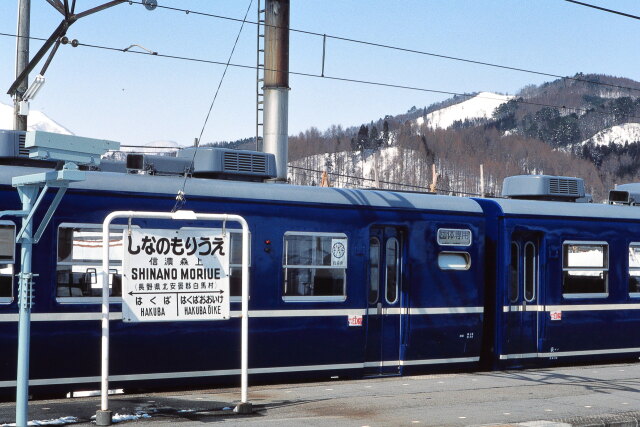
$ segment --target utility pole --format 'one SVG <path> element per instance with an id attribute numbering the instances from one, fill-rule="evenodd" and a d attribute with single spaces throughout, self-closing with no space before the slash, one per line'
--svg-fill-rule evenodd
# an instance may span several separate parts
<path id="1" fill-rule="evenodd" d="M 31 0 L 18 0 L 18 17 L 16 47 L 16 79 L 23 71 L 29 62 L 29 48 L 30 26 L 30 6 Z M 27 131 L 27 115 L 21 115 L 20 106 L 24 94 L 27 90 L 28 86 L 28 76 L 19 85 L 13 97 L 14 101 L 14 130 L 23 131 Z"/>
<path id="2" fill-rule="evenodd" d="M 267 0 L 265 6 L 265 59 L 264 82 L 264 152 L 275 154 L 277 175 L 276 182 L 286 182 L 288 165 L 288 105 L 289 79 L 289 34 L 290 0 Z"/>

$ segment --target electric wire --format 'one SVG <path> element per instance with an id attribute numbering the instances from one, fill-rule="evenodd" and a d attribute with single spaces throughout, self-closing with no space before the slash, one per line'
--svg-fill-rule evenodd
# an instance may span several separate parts
<path id="1" fill-rule="evenodd" d="M 318 78 L 349 83 L 353 83 L 398 89 L 402 89 L 422 92 L 464 97 L 467 98 L 477 97 L 477 98 L 504 102 L 504 98 L 500 98 L 470 93 L 463 93 L 459 92 L 418 87 L 399 84 L 370 81 L 350 78 L 293 71 L 289 70 L 289 74 L 303 77 Z M 82 46 L 92 48 L 120 52 L 128 54 L 133 54 L 144 55 L 153 57 L 219 65 L 244 69 L 256 70 L 258 67 L 254 65 L 236 64 L 219 61 L 175 55 L 164 54 L 157 52 L 152 53 L 141 51 L 126 50 L 119 48 L 112 47 L 79 42 L 78 47 Z M 593 109 L 551 104 L 526 100 L 523 98 L 514 98 L 510 99 L 519 104 L 536 106 L 554 108 L 564 111 L 571 111 L 583 113 L 591 113 L 601 115 L 610 115 L 610 112 Z M 640 116 L 626 115 L 626 118 L 640 120 Z M 5 36 L 18 37 L 14 34 L 4 33 L 0 33 L 0 36 Z M 267 71 L 279 72 L 277 69 L 268 69 L 264 67 L 259 67 Z"/>
<path id="2" fill-rule="evenodd" d="M 422 190 L 427 190 L 427 192 L 430 192 L 430 187 L 400 183 L 388 181 L 378 180 L 378 182 L 383 184 L 392 185 L 417 189 Z M 359 177 L 351 175 L 341 174 L 334 172 L 327 172 L 328 175 L 330 175 L 363 181 L 375 182 L 377 180 L 371 178 Z M 467 195 L 474 196 L 482 196 L 478 193 L 465 192 L 461 191 L 449 190 L 436 187 L 435 190 L 445 193 L 451 193 Z M 326 171 L 316 170 L 318 169 L 307 168 L 289 165 L 288 168 L 293 169 L 314 172 L 321 174 Z"/>
<path id="3" fill-rule="evenodd" d="M 289 74 L 304 77 L 318 78 L 336 81 L 399 89 L 464 97 L 467 98 L 478 97 L 476 98 L 498 101 L 504 101 L 504 99 L 484 95 L 426 88 L 397 84 L 371 81 L 342 77 L 300 72 L 289 71 Z M 151 53 L 147 52 L 128 50 L 112 47 L 79 42 L 78 47 L 82 46 L 87 47 L 105 50 L 163 58 L 218 65 L 223 65 L 226 67 L 231 67 L 254 70 L 259 67 L 253 65 L 237 64 L 219 61 L 175 55 L 163 54 L 156 52 Z M 613 113 L 599 110 L 590 109 L 530 101 L 514 97 L 511 100 L 520 104 L 544 107 L 554 108 L 565 111 L 570 110 L 582 113 L 590 113 L 602 115 L 609 115 Z M 640 120 L 640 116 L 625 115 L 627 118 Z M 0 33 L 0 36 L 4 36 L 19 37 L 14 34 L 4 33 Z M 269 69 L 260 67 L 266 71 L 279 71 L 276 69 Z"/>
<path id="4" fill-rule="evenodd" d="M 202 127 L 198 138 L 196 141 L 194 150 L 190 165 L 190 169 L 193 169 L 196 156 L 201 139 L 211 114 L 214 105 L 217 99 L 220 89 L 225 77 L 230 64 L 244 26 L 245 22 L 243 21 L 239 30 L 225 66 L 224 70 L 219 82 L 212 101 Z M 185 174 L 181 190 L 180 189 L 176 197 L 176 202 L 172 211 L 174 212 L 182 207 L 186 201 L 184 190 L 185 190 L 188 174 Z M 253 0 L 251 0 L 245 14 L 245 21 L 253 3 Z"/>
<path id="5" fill-rule="evenodd" d="M 358 44 L 415 54 L 462 62 L 496 68 L 567 80 L 604 86 L 632 91 L 640 91 L 640 88 L 635 88 L 626 86 L 600 82 L 583 78 L 566 76 L 552 73 L 505 65 L 435 53 L 385 44 L 326 34 L 305 30 L 288 27 L 289 31 L 303 34 L 326 38 Z M 158 5 L 158 9 L 164 9 L 172 11 L 198 15 L 217 19 L 241 22 L 241 19 L 215 14 L 167 6 Z M 274 25 L 252 21 L 245 22 L 254 25 L 262 25 L 266 27 L 280 28 Z M 624 15 L 631 17 L 635 16 L 593 6 L 593 7 Z M 144 4 L 140 1 L 130 1 L 129 4 Z M 571 0 L 564 0 L 580 4 L 587 5 L 587 4 Z"/>
<path id="6" fill-rule="evenodd" d="M 623 16 L 628 17 L 634 19 L 640 20 L 640 16 L 635 15 L 622 12 L 602 7 L 591 4 L 578 1 L 574 0 L 564 0 L 567 2 L 572 3 L 591 8 L 606 12 Z"/>

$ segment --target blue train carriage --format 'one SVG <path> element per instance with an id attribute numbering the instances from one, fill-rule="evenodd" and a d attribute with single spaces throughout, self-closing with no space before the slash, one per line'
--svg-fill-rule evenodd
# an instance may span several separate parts
<path id="1" fill-rule="evenodd" d="M 468 199 L 408 193 L 304 187 L 228 180 L 230 172 L 237 179 L 258 179 L 238 169 L 244 160 L 269 163 L 262 153 L 200 150 L 185 186 L 188 209 L 198 212 L 229 213 L 243 215 L 250 225 L 250 381 L 285 381 L 314 377 L 401 374 L 410 371 L 474 366 L 479 360 L 482 335 L 484 218 L 478 203 Z M 33 270 L 37 274 L 31 333 L 31 389 L 35 394 L 98 388 L 100 367 L 101 224 L 108 213 L 115 210 L 170 211 L 186 179 L 176 174 L 174 161 L 143 156 L 129 158 L 128 165 L 105 162 L 100 170 L 87 171 L 87 180 L 71 185 L 40 242 L 35 247 Z M 240 229 L 231 229 L 231 320 L 209 322 L 123 323 L 119 297 L 122 287 L 122 231 L 129 226 L 125 221 L 112 225 L 109 285 L 112 305 L 110 367 L 112 387 L 130 389 L 208 385 L 218 383 L 237 384 L 240 353 Z M 17 336 L 17 284 L 14 276 L 20 268 L 19 248 L 11 243 L 21 220 L 6 216 L 0 224 L 0 348 L 0 394 L 12 396 L 15 385 Z M 27 161 L 18 153 L 15 158 L 4 158 L 0 171 L 0 210 L 20 209 L 17 193 L 11 186 L 11 177 L 33 173 L 39 165 L 19 166 Z M 169 229 L 176 224 L 151 220 L 136 220 L 132 226 Z M 209 164 L 212 157 L 224 157 L 223 168 Z M 184 221 L 182 227 L 204 227 L 212 224 Z M 193 159 L 193 153 L 186 149 L 183 158 Z"/>
<path id="2" fill-rule="evenodd" d="M 488 271 L 495 272 L 495 294 L 488 298 L 496 300 L 490 318 L 494 337 L 486 342 L 490 347 L 493 367 L 506 368 L 637 358 L 640 354 L 640 338 L 633 332 L 640 323 L 640 211 L 629 205 L 629 193 L 621 187 L 609 204 L 580 203 L 588 200 L 582 179 L 550 176 L 519 176 L 506 178 L 502 195 L 508 198 L 479 201 L 487 213 L 488 239 L 495 253 L 496 267 L 488 267 Z"/>

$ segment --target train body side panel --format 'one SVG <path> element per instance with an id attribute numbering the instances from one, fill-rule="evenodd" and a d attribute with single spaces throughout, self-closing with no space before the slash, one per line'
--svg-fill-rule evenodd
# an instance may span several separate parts
<path id="1" fill-rule="evenodd" d="M 402 330 L 397 341 L 383 344 L 400 347 L 398 365 L 408 370 L 451 369 L 450 364 L 475 364 L 479 358 L 482 335 L 483 277 L 484 220 L 478 212 L 450 212 L 359 206 L 345 206 L 214 197 L 193 196 L 188 199 L 188 208 L 198 212 L 243 214 L 251 227 L 250 372 L 255 378 L 280 381 L 305 378 L 309 375 L 361 375 L 364 367 L 367 332 L 367 295 L 369 235 L 371 228 L 381 224 L 399 227 L 407 232 L 407 281 L 403 288 Z M 40 274 L 36 282 L 31 335 L 31 379 L 35 390 L 71 390 L 95 388 L 100 375 L 100 305 L 96 303 L 64 303 L 56 295 L 56 268 L 60 224 L 101 224 L 107 214 L 115 210 L 170 211 L 174 204 L 173 195 L 121 192 L 106 192 L 72 189 L 64 198 L 34 253 L 33 271 Z M 231 304 L 233 318 L 227 321 L 205 322 L 125 323 L 120 320 L 120 304 L 112 304 L 110 366 L 112 387 L 173 386 L 237 382 L 240 354 L 239 301 L 235 298 Z M 346 275 L 346 297 L 342 300 L 295 301 L 283 299 L 283 237 L 286 232 L 341 233 L 347 236 L 349 262 Z M 0 304 L 0 345 L 6 349 L 1 360 L 0 391 L 9 392 L 15 385 L 17 334 L 17 303 Z M 468 247 L 438 247 L 434 236 L 438 228 L 471 229 L 474 243 Z M 471 269 L 460 271 L 443 271 L 438 266 L 437 253 L 443 250 L 469 253 Z M 2 186 L 2 209 L 20 209 L 13 188 Z M 172 223 L 141 219 L 136 225 L 149 228 L 171 228 Z M 211 225 L 186 221 L 179 226 L 199 227 Z M 361 326 L 348 321 L 354 316 L 363 318 Z M 43 217 L 38 213 L 36 223 Z"/>

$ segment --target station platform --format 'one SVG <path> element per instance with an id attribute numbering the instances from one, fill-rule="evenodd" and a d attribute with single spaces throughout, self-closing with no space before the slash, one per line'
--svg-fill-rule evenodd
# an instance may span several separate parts
<path id="1" fill-rule="evenodd" d="M 357 426 L 526 426 L 531 427 L 564 426 L 640 426 L 640 363 L 527 370 L 376 378 L 349 381 L 337 379 L 324 382 L 270 385 L 249 387 L 249 399 L 255 411 L 249 415 L 236 414 L 233 410 L 240 397 L 240 390 L 235 388 L 120 395 L 110 396 L 110 408 L 114 413 L 113 421 L 118 425 L 134 424 L 196 426 L 205 423 L 248 426 Z M 96 425 L 90 420 L 100 405 L 99 396 L 29 402 L 29 418 L 36 425 L 66 424 L 81 426 Z M 15 403 L 0 403 L 0 426 L 11 425 L 15 419 Z"/>

